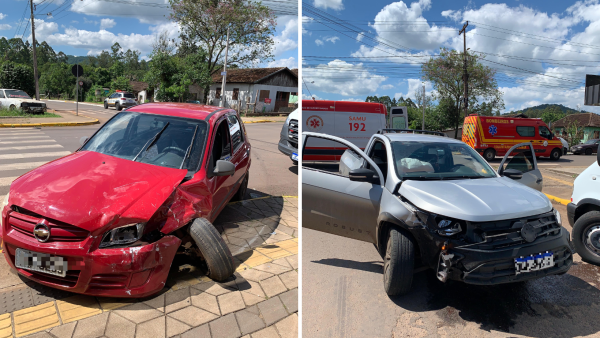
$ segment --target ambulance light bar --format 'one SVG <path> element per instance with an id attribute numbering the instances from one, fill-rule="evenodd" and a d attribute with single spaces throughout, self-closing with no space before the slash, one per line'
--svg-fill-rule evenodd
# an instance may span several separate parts
<path id="1" fill-rule="evenodd" d="M 385 128 L 378 131 L 377 134 L 392 133 L 412 133 L 429 134 L 441 136 L 448 136 L 442 132 L 432 131 L 422 130 L 402 129 L 397 129 Z"/>

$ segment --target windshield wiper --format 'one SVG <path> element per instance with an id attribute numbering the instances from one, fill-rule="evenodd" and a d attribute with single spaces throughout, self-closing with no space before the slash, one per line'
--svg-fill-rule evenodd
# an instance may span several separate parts
<path id="1" fill-rule="evenodd" d="M 133 161 L 137 161 L 136 160 L 140 154 L 148 149 L 153 145 L 154 145 L 160 136 L 170 123 L 171 122 L 167 122 L 165 125 L 153 138 L 146 142 L 140 151 L 133 159 Z M 145 145 L 149 143 L 147 142 L 150 142 L 151 143 L 147 146 Z"/>
<path id="2" fill-rule="evenodd" d="M 443 178 L 441 177 L 422 176 L 421 176 L 406 176 L 405 175 L 404 180 L 443 180 Z"/>
<path id="3" fill-rule="evenodd" d="M 456 179 L 474 179 L 487 178 L 483 176 L 475 176 L 463 175 L 461 176 L 454 176 L 446 177 L 445 179 L 449 180 Z"/>
<path id="4" fill-rule="evenodd" d="M 194 143 L 198 128 L 198 126 L 197 124 L 190 144 L 187 149 L 184 157 L 179 168 L 180 169 L 182 169 L 184 164 L 186 160 L 189 156 L 191 152 L 191 149 Z"/>

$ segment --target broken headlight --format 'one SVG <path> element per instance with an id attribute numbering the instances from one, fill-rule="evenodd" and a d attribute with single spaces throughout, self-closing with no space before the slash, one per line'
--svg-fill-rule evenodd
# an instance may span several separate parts
<path id="1" fill-rule="evenodd" d="M 560 227 L 561 225 L 562 227 L 562 223 L 561 216 L 558 210 L 554 209 L 553 208 L 553 212 L 555 216 L 556 220 L 556 221 Z"/>
<path id="2" fill-rule="evenodd" d="M 442 219 L 437 223 L 439 230 L 437 231 L 439 235 L 446 236 L 451 236 L 461 232 L 462 228 L 460 222 L 455 220 L 449 219 Z"/>
<path id="3" fill-rule="evenodd" d="M 138 223 L 136 224 L 131 224 L 119 227 L 111 230 L 105 233 L 99 246 L 99 248 L 103 248 L 117 245 L 121 245 L 130 244 L 135 242 L 142 236 L 145 223 Z"/>

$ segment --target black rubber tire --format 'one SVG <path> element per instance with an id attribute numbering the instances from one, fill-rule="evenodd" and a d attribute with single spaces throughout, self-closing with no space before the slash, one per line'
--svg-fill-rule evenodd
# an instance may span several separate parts
<path id="1" fill-rule="evenodd" d="M 384 268 L 383 279 L 385 292 L 390 296 L 399 296 L 408 293 L 412 284 L 415 256 L 415 247 L 412 238 L 402 230 L 394 228 L 389 230 L 386 251 L 384 257 Z"/>
<path id="2" fill-rule="evenodd" d="M 105 100 L 104 105 L 104 109 L 108 109 L 108 104 Z"/>
<path id="3" fill-rule="evenodd" d="M 491 149 L 486 149 L 483 154 L 483 156 L 488 162 L 495 159 L 496 154 L 495 150 L 490 148 Z"/>
<path id="4" fill-rule="evenodd" d="M 563 155 L 567 155 L 568 153 L 568 148 L 563 148 Z"/>
<path id="5" fill-rule="evenodd" d="M 556 148 L 552 150 L 550 155 L 550 159 L 555 161 L 559 160 L 562 154 L 561 155 L 561 150 L 557 148 Z"/>
<path id="6" fill-rule="evenodd" d="M 576 249 L 576 252 L 581 256 L 582 260 L 586 262 L 591 264 L 600 265 L 600 256 L 592 252 L 585 246 L 584 241 L 584 236 L 588 228 L 595 225 L 600 225 L 600 211 L 590 211 L 579 217 L 575 223 L 573 227 L 572 234 L 573 238 L 572 239 Z"/>
<path id="7" fill-rule="evenodd" d="M 206 262 L 208 269 L 208 277 L 219 282 L 224 281 L 231 277 L 235 271 L 235 266 L 232 254 L 216 228 L 210 222 L 204 218 L 196 218 L 190 226 L 190 234 L 194 240 Z"/>
<path id="8" fill-rule="evenodd" d="M 589 148 L 585 150 L 585 155 L 592 155 L 593 151 L 593 150 Z"/>
<path id="9" fill-rule="evenodd" d="M 247 173 L 243 180 L 234 196 L 233 196 L 231 200 L 234 201 L 239 201 L 243 200 L 246 194 L 248 185 L 249 177 L 249 173 Z"/>
<path id="10" fill-rule="evenodd" d="M 13 111 L 14 110 L 16 109 L 16 106 L 14 105 L 10 105 L 9 110 Z"/>
<path id="11" fill-rule="evenodd" d="M 294 166 L 295 164 L 297 166 L 298 165 L 298 161 L 292 161 Z"/>
<path id="12" fill-rule="evenodd" d="M 115 106 L 115 107 L 117 111 L 121 111 L 123 109 L 118 102 L 117 102 Z"/>

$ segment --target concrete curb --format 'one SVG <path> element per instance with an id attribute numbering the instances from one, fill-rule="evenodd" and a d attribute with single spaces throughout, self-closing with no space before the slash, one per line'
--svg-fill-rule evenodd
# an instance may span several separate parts
<path id="1" fill-rule="evenodd" d="M 79 115 L 87 118 L 92 119 L 92 121 L 78 122 L 65 122 L 43 123 L 34 123 L 12 124 L 0 124 L 0 128 L 8 128 L 31 127 L 55 127 L 78 126 L 85 126 L 89 125 L 98 124 L 99 120 L 91 117 L 79 114 Z"/>
<path id="2" fill-rule="evenodd" d="M 257 121 L 250 121 L 244 122 L 244 124 L 257 123 L 262 123 L 279 122 L 286 122 L 284 121 L 279 121 L 263 120 L 259 120 Z"/>
<path id="3" fill-rule="evenodd" d="M 572 201 L 565 199 L 561 198 L 548 194 L 544 193 L 549 199 L 556 202 L 566 206 L 566 205 L 570 203 Z"/>

